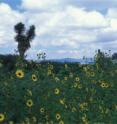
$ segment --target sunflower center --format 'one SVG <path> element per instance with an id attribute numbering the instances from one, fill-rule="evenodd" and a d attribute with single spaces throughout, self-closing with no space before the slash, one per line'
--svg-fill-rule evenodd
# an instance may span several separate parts
<path id="1" fill-rule="evenodd" d="M 21 76 L 21 73 L 18 73 L 19 76 Z"/>
<path id="2" fill-rule="evenodd" d="M 31 102 L 28 103 L 31 104 Z"/>

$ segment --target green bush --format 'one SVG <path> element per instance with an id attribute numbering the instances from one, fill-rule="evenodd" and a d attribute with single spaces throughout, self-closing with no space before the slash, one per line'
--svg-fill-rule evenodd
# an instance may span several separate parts
<path id="1" fill-rule="evenodd" d="M 117 78 L 117 65 L 109 61 L 105 64 L 103 69 L 98 65 L 103 64 L 103 59 L 101 64 L 99 60 L 93 65 L 82 65 L 75 63 L 69 64 L 51 63 L 47 62 L 38 64 L 32 61 L 30 62 L 23 62 L 25 63 L 16 62 L 14 69 L 12 71 L 5 73 L 3 71 L 5 67 L 0 67 L 0 123 L 7 124 L 38 124 L 36 123 L 45 124 L 117 124 L 117 84 L 116 86 Z"/>

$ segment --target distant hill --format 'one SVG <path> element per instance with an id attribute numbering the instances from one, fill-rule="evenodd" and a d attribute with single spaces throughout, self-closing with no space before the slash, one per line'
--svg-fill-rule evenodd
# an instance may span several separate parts
<path id="1" fill-rule="evenodd" d="M 85 59 L 81 59 L 69 58 L 64 58 L 62 59 L 56 59 L 46 60 L 49 61 L 54 62 L 67 63 L 75 63 L 88 64 L 93 64 L 94 62 L 95 61 L 91 58 L 88 58 L 84 60 Z"/>

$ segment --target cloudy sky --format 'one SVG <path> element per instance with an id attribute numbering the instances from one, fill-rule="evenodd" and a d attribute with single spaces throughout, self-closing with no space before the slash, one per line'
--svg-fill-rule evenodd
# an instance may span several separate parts
<path id="1" fill-rule="evenodd" d="M 23 22 L 27 27 L 33 24 L 36 26 L 36 36 L 31 44 L 32 48 L 27 51 L 28 58 L 35 58 L 37 53 L 42 51 L 47 53 L 47 58 L 65 58 L 69 57 L 74 58 L 81 58 L 84 56 L 90 57 L 94 56 L 96 50 L 101 48 L 104 52 L 110 50 L 113 52 L 117 52 L 117 0 L 0 0 L 0 54 L 14 53 L 14 49 L 17 49 L 17 44 L 14 40 L 15 33 L 14 32 L 14 25 L 19 22 Z"/>

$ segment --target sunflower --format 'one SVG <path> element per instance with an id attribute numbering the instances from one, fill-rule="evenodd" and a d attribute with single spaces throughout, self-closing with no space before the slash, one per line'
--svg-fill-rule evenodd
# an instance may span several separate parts
<path id="1" fill-rule="evenodd" d="M 77 83 L 74 83 L 74 88 L 75 88 L 79 85 Z"/>
<path id="2" fill-rule="evenodd" d="M 78 89 L 81 89 L 82 88 L 82 84 L 79 83 L 78 85 Z"/>
<path id="3" fill-rule="evenodd" d="M 94 77 L 96 75 L 94 74 L 96 73 L 92 72 L 90 73 L 91 77 Z"/>
<path id="4" fill-rule="evenodd" d="M 77 81 L 80 81 L 80 78 L 78 77 L 77 76 L 75 80 Z"/>
<path id="5" fill-rule="evenodd" d="M 13 121 L 9 121 L 9 123 L 7 124 L 14 124 L 14 122 Z"/>
<path id="6" fill-rule="evenodd" d="M 30 98 L 29 100 L 27 100 L 26 104 L 28 107 L 32 107 L 33 106 L 33 102 Z"/>
<path id="7" fill-rule="evenodd" d="M 32 76 L 32 80 L 35 81 L 37 81 L 37 77 L 34 73 Z"/>
<path id="8" fill-rule="evenodd" d="M 61 117 L 61 115 L 57 113 L 56 115 L 56 119 L 59 120 Z"/>
<path id="9" fill-rule="evenodd" d="M 52 71 L 49 69 L 47 73 L 48 76 L 52 74 Z"/>
<path id="10" fill-rule="evenodd" d="M 16 72 L 16 76 L 19 78 L 23 78 L 24 76 L 24 72 L 21 70 L 17 70 Z"/>
<path id="11" fill-rule="evenodd" d="M 37 120 L 37 119 L 34 115 L 32 118 L 33 122 L 36 122 Z"/>
<path id="12" fill-rule="evenodd" d="M 73 73 L 70 73 L 69 76 L 71 78 L 73 78 Z"/>
<path id="13" fill-rule="evenodd" d="M 72 109 L 72 112 L 76 112 L 77 110 L 74 106 Z"/>
<path id="14" fill-rule="evenodd" d="M 64 124 L 64 121 L 61 120 L 59 123 L 60 124 Z"/>
<path id="15" fill-rule="evenodd" d="M 79 107 L 80 107 L 81 110 L 87 110 L 88 103 L 84 102 L 85 103 L 80 103 Z"/>
<path id="16" fill-rule="evenodd" d="M 44 108 L 40 108 L 40 112 L 43 113 L 44 113 L 45 109 Z"/>
<path id="17" fill-rule="evenodd" d="M 4 114 L 0 113 L 0 122 L 3 122 L 5 118 Z"/>
<path id="18" fill-rule="evenodd" d="M 110 86 L 106 83 L 102 82 L 101 85 L 102 88 L 108 88 Z"/>
<path id="19" fill-rule="evenodd" d="M 109 86 L 106 82 L 105 84 L 105 88 L 108 88 Z"/>
<path id="20" fill-rule="evenodd" d="M 55 94 L 57 95 L 61 92 L 60 91 L 57 87 L 55 90 Z"/>

